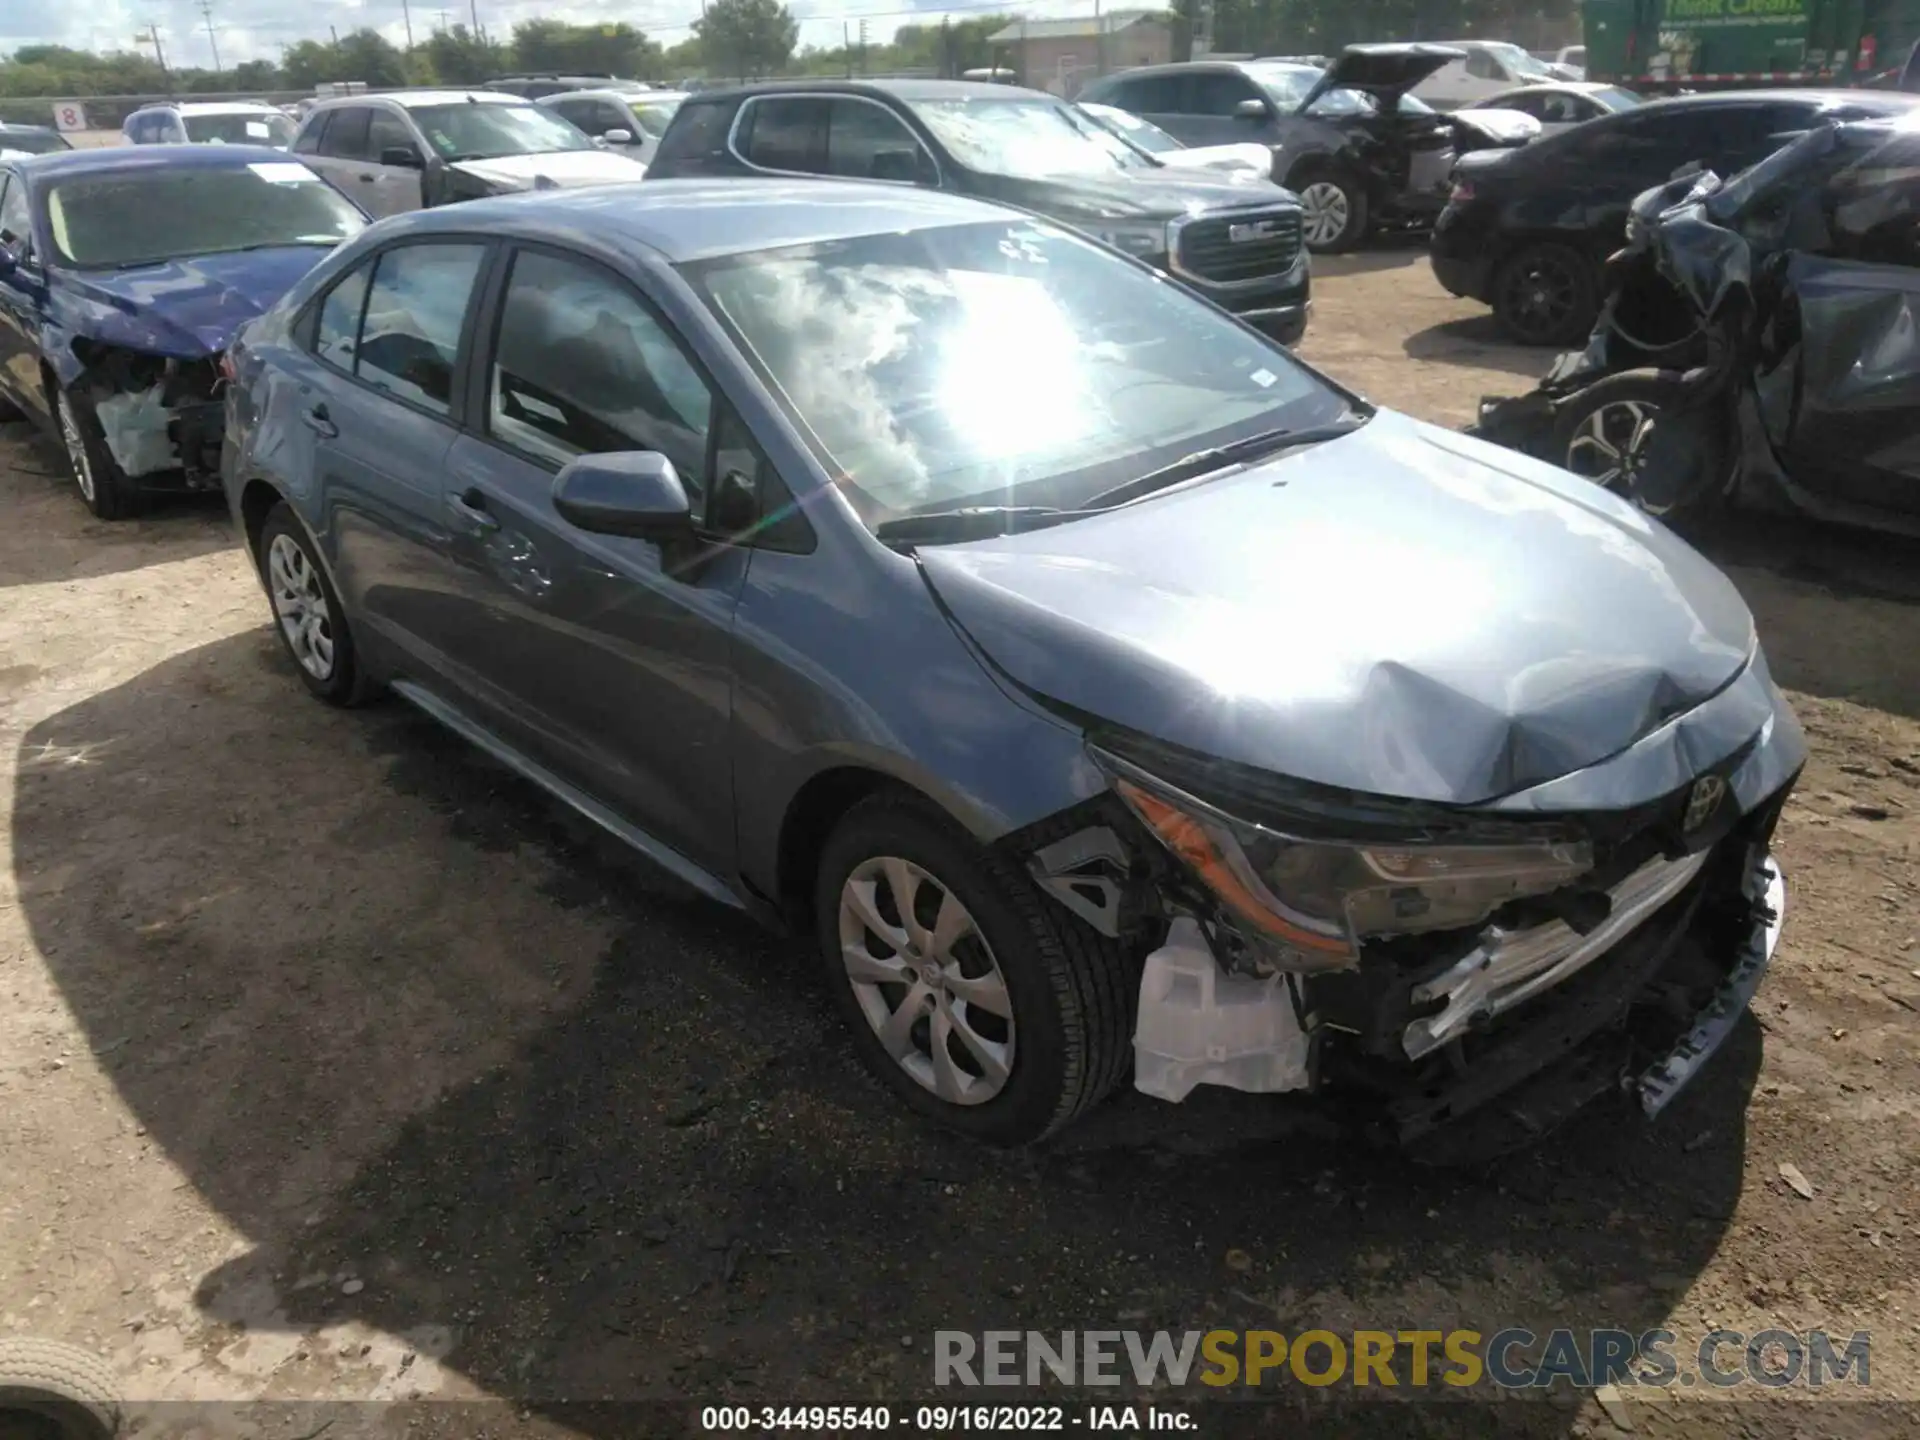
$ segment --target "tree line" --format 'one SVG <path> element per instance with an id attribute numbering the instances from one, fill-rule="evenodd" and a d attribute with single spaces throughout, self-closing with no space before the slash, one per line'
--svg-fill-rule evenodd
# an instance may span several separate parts
<path id="1" fill-rule="evenodd" d="M 665 46 L 630 24 L 580 25 L 541 19 L 518 22 L 504 40 L 461 23 L 437 29 L 406 50 L 369 27 L 326 40 L 307 39 L 285 46 L 278 61 L 250 60 L 219 70 L 178 64 L 178 51 L 193 44 L 183 36 L 164 67 L 150 50 L 95 53 L 50 45 L 24 46 L 0 61 L 0 99 L 174 94 L 180 96 L 308 91 L 322 82 L 361 81 L 372 87 L 477 84 L 514 71 L 605 74 L 666 84 L 691 77 L 750 78 L 782 74 L 886 73 L 905 69 L 950 74 L 995 63 L 986 37 L 1011 22 L 1009 16 L 984 17 L 945 25 L 907 24 L 876 44 L 799 49 L 799 23 L 781 0 L 711 0 L 687 39 Z"/>

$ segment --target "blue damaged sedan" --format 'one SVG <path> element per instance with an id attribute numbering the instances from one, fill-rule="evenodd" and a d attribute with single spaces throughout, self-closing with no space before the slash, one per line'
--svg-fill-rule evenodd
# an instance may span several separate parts
<path id="1" fill-rule="evenodd" d="M 103 520 L 128 516 L 154 489 L 216 488 L 223 419 L 221 357 L 239 326 L 268 309 L 332 247 L 365 227 L 366 216 L 301 162 L 266 147 L 181 145 L 80 150 L 0 161 L 0 407 L 28 416 L 61 441 L 83 501 Z"/>
<path id="2" fill-rule="evenodd" d="M 333 254 L 235 343 L 223 480 L 295 674 L 323 702 L 402 696 L 713 899 L 808 937 L 859 1057 L 911 1108 L 973 1137 L 1018 1144 L 1055 1132 L 1123 1082 L 1176 1104 L 1201 1085 L 1326 1095 L 1365 1132 L 1442 1162 L 1502 1152 L 1594 1104 L 1658 1115 L 1737 1024 L 1775 949 L 1784 897 L 1769 840 L 1806 748 L 1735 589 L 1684 542 L 1601 489 L 1510 452 L 1375 408 L 1147 265 L 1039 218 L 959 197 L 874 183 L 683 181 L 478 201 L 382 222 Z"/>

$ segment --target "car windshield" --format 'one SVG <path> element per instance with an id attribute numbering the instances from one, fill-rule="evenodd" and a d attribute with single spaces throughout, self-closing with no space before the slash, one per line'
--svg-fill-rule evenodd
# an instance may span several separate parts
<path id="1" fill-rule="evenodd" d="M 72 148 L 62 135 L 53 131 L 7 130 L 0 132 L 0 151 L 10 151 L 21 154 L 43 154 L 64 151 Z"/>
<path id="2" fill-rule="evenodd" d="M 182 116 L 182 120 L 189 143 L 247 144 L 286 148 L 294 138 L 295 128 L 288 117 L 278 113 L 261 111 Z"/>
<path id="3" fill-rule="evenodd" d="M 367 222 L 359 209 L 297 160 L 228 167 L 198 166 L 89 175 L 60 181 L 49 193 L 45 212 L 52 242 L 59 259 L 81 268 L 122 268 L 189 256 L 291 246 L 332 246 L 362 230 Z"/>
<path id="4" fill-rule="evenodd" d="M 1644 97 L 1628 90 L 1616 87 L 1607 87 L 1589 92 L 1591 98 L 1606 109 L 1615 111 L 1627 109 L 1644 103 Z"/>
<path id="5" fill-rule="evenodd" d="M 869 525 L 906 515 L 973 505 L 1041 505 L 1072 509 L 1104 491 L 1200 450 L 1278 428 L 1300 429 L 1329 423 L 1348 413 L 1349 402 L 1283 350 L 1147 271 L 1041 221 L 991 221 L 724 256 L 683 267 Z"/>
<path id="6" fill-rule="evenodd" d="M 409 113 L 441 160 L 456 161 L 593 149 L 592 141 L 580 130 L 556 114 L 535 105 L 474 101 L 440 105 L 410 107 Z"/>
<path id="7" fill-rule="evenodd" d="M 1497 42 L 1481 42 L 1478 48 L 1498 58 L 1511 74 L 1524 78 L 1549 79 L 1557 78 L 1549 65 L 1538 59 L 1516 44 Z"/>
<path id="8" fill-rule="evenodd" d="M 1118 170 L 1149 169 L 1156 163 L 1115 139 L 1111 132 L 1063 103 L 1038 99 L 996 98 L 913 101 L 914 111 L 962 163 L 978 171 L 1016 178 L 1035 178 L 1063 174 L 1110 174 Z"/>
<path id="9" fill-rule="evenodd" d="M 1294 113 L 1326 72 L 1313 67 L 1287 64 L 1247 65 L 1245 71 L 1267 94 L 1269 98 L 1282 113 Z M 1319 115 L 1358 115 L 1374 113 L 1379 106 L 1370 94 L 1348 88 L 1335 88 L 1319 96 L 1312 107 L 1312 113 Z M 1401 101 L 1402 110 L 1423 110 L 1427 108 L 1417 102 L 1409 105 L 1410 96 Z"/>
<path id="10" fill-rule="evenodd" d="M 1128 142 L 1152 154 L 1160 154 L 1184 148 L 1180 141 L 1149 122 L 1126 111 L 1105 105 L 1085 103 L 1080 108 Z"/>
<path id="11" fill-rule="evenodd" d="M 683 97 L 676 96 L 668 99 L 637 99 L 631 102 L 629 107 L 636 121 L 643 132 L 656 138 L 662 136 L 681 103 Z"/>

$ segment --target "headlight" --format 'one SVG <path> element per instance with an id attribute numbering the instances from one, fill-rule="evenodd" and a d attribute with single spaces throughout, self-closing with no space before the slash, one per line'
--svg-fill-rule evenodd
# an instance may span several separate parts
<path id="1" fill-rule="evenodd" d="M 1167 228 L 1163 223 L 1109 225 L 1097 228 L 1092 231 L 1096 238 L 1109 245 L 1126 253 L 1145 258 L 1166 254 L 1168 249 Z"/>
<path id="2" fill-rule="evenodd" d="M 1263 941 L 1280 968 L 1299 970 L 1337 969 L 1357 962 L 1362 940 L 1472 926 L 1513 900 L 1552 892 L 1592 869 L 1592 849 L 1585 841 L 1541 838 L 1502 843 L 1382 842 L 1303 838 L 1240 820 L 1127 766 L 1124 773 L 1102 755 L 1117 793 L 1154 835 L 1185 864 L 1251 937 Z"/>

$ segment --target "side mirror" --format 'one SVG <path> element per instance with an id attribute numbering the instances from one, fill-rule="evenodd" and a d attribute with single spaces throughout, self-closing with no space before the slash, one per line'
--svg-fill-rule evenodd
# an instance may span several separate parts
<path id="1" fill-rule="evenodd" d="M 582 456 L 567 464 L 555 478 L 552 493 L 555 509 L 567 522 L 584 531 L 649 540 L 664 544 L 691 538 L 694 532 L 689 499 L 672 462 L 657 452 L 639 451 Z"/>
<path id="2" fill-rule="evenodd" d="M 1266 119 L 1272 114 L 1271 107 L 1266 100 L 1251 98 L 1236 103 L 1232 112 L 1235 119 L 1257 121 Z"/>
<path id="3" fill-rule="evenodd" d="M 380 165 L 397 168 L 422 169 L 422 160 L 418 153 L 409 146 L 391 146 L 383 149 L 380 154 Z"/>
<path id="4" fill-rule="evenodd" d="M 605 131 L 601 137 L 606 143 L 614 145 L 628 145 L 633 143 L 634 135 L 631 130 L 623 128 L 616 128 Z"/>

